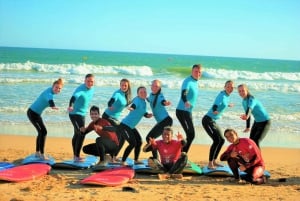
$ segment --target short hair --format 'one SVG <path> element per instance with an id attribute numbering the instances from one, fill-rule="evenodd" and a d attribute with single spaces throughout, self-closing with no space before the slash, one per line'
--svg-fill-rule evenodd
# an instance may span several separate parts
<path id="1" fill-rule="evenodd" d="M 200 64 L 194 64 L 192 68 L 192 69 L 197 68 L 202 68 L 202 65 Z"/>
<path id="2" fill-rule="evenodd" d="M 164 131 L 170 131 L 173 135 L 173 130 L 171 126 L 166 126 L 165 128 L 164 126 Z"/>
<path id="3" fill-rule="evenodd" d="M 97 113 L 100 114 L 100 110 L 99 107 L 98 107 L 94 105 L 90 108 L 90 112 L 95 111 L 99 112 Z"/>

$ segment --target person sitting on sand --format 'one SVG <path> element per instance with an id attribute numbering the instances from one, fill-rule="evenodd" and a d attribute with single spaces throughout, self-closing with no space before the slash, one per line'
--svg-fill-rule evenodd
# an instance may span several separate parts
<path id="1" fill-rule="evenodd" d="M 80 130 L 84 135 L 94 130 L 94 131 L 100 136 L 96 138 L 96 142 L 84 146 L 82 151 L 86 154 L 94 155 L 96 156 L 100 156 L 100 160 L 98 164 L 100 166 L 106 166 L 105 155 L 108 154 L 112 157 L 114 156 L 118 149 L 119 143 L 117 135 L 115 131 L 115 127 L 112 126 L 110 122 L 105 119 L 101 118 L 100 119 L 100 115 L 99 108 L 96 106 L 92 106 L 90 109 L 90 116 L 92 120 L 92 121 L 85 129 L 84 127 L 80 128 Z"/>
<path id="2" fill-rule="evenodd" d="M 178 178 L 182 172 L 187 163 L 188 158 L 186 153 L 181 151 L 186 142 L 183 138 L 182 134 L 178 133 L 177 140 L 173 139 L 173 130 L 170 126 L 166 126 L 163 131 L 161 140 L 156 140 L 152 138 L 149 138 L 149 144 L 144 145 L 143 151 L 146 152 L 157 150 L 160 156 L 160 162 L 156 159 L 150 157 L 148 161 L 150 167 L 162 169 L 166 173 L 158 175 L 160 179 L 166 179 L 164 178 L 174 177 Z M 158 166 L 154 167 L 150 164 L 155 164 Z"/>
<path id="3" fill-rule="evenodd" d="M 237 132 L 233 129 L 226 129 L 224 133 L 225 138 L 231 143 L 225 152 L 221 155 L 220 160 L 223 161 L 227 161 L 229 166 L 233 173 L 234 177 L 234 182 L 241 183 L 243 182 L 242 179 L 253 184 L 262 184 L 266 182 L 266 178 L 264 175 L 265 166 L 260 150 L 254 141 L 248 138 L 239 138 Z M 247 174 L 244 176 L 239 175 L 239 170 L 244 172 Z"/>

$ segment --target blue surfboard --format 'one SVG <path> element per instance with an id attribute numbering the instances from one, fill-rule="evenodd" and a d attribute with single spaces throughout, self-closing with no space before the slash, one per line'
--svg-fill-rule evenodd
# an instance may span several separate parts
<path id="1" fill-rule="evenodd" d="M 109 162 L 104 166 L 97 166 L 97 165 L 92 168 L 94 172 L 95 171 L 104 171 L 102 170 L 117 168 L 122 167 L 122 166 L 121 162 Z M 128 157 L 126 160 L 127 166 L 132 167 L 133 169 L 134 164 L 134 160 Z M 119 161 L 121 161 L 121 158 L 118 158 Z"/>
<path id="2" fill-rule="evenodd" d="M 80 162 L 75 162 L 73 159 L 61 161 L 62 162 L 57 162 L 51 166 L 53 167 L 51 168 L 58 169 L 71 169 L 75 170 L 82 169 L 86 169 L 90 168 L 94 166 L 98 163 L 99 159 L 100 158 L 92 155 L 89 155 L 85 157 L 84 161 Z"/>
<path id="3" fill-rule="evenodd" d="M 11 163 L 7 162 L 0 162 L 0 171 L 14 167 L 15 165 Z"/>
<path id="4" fill-rule="evenodd" d="M 229 166 L 227 165 L 222 166 L 224 167 L 219 166 L 214 169 L 211 169 L 207 167 L 209 166 L 204 166 L 202 169 L 204 175 L 207 176 L 221 176 L 225 177 L 228 176 L 233 176 L 233 174 Z"/>
<path id="5" fill-rule="evenodd" d="M 40 163 L 47 164 L 51 166 L 55 164 L 55 159 L 49 155 L 47 155 L 48 159 L 49 160 L 44 160 L 38 157 L 37 158 L 35 154 L 31 154 L 31 155 L 26 156 L 21 163 L 24 165 L 27 164 Z"/>
<path id="6" fill-rule="evenodd" d="M 264 176 L 266 176 L 268 178 L 272 177 L 271 176 L 270 172 L 266 170 L 264 172 Z M 246 175 L 246 173 L 242 171 L 239 172 L 239 173 L 241 176 Z"/>

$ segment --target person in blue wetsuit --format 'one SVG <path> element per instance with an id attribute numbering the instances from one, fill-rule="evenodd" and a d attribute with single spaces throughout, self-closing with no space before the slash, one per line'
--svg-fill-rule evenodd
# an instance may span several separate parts
<path id="1" fill-rule="evenodd" d="M 36 152 L 35 156 L 43 160 L 47 160 L 49 158 L 44 154 L 44 150 L 47 133 L 47 130 L 43 122 L 43 120 L 41 116 L 43 111 L 48 107 L 50 107 L 55 110 L 59 110 L 58 109 L 55 105 L 53 99 L 55 95 L 60 93 L 63 87 L 63 81 L 60 77 L 58 80 L 54 81 L 53 85 L 42 92 L 39 96 L 29 108 L 27 111 L 27 115 L 30 121 L 36 129 L 38 133 L 38 135 L 36 141 Z"/>
<path id="2" fill-rule="evenodd" d="M 246 128 L 243 132 L 249 132 L 250 130 L 251 113 L 252 114 L 254 118 L 254 122 L 251 129 L 250 135 L 250 139 L 251 139 L 256 143 L 259 148 L 259 144 L 266 135 L 271 125 L 271 121 L 269 115 L 263 106 L 260 101 L 259 101 L 251 95 L 248 88 L 245 84 L 242 84 L 238 86 L 238 91 L 243 100 L 242 103 L 245 113 L 240 116 L 241 119 L 246 121 Z"/>
<path id="3" fill-rule="evenodd" d="M 171 102 L 165 99 L 165 98 L 161 91 L 161 81 L 159 80 L 153 80 L 152 82 L 151 89 L 152 93 L 148 96 L 147 100 L 150 104 L 154 117 L 157 123 L 150 131 L 147 135 L 146 138 L 147 144 L 149 144 L 150 138 L 154 139 L 160 136 L 163 132 L 165 127 L 169 126 L 170 127 L 172 126 L 173 122 L 173 120 L 169 115 L 165 107 L 171 105 Z M 158 156 L 157 150 L 153 150 L 152 153 L 153 158 L 157 160 Z"/>
<path id="4" fill-rule="evenodd" d="M 113 94 L 111 98 L 108 102 L 108 107 L 107 107 L 102 115 L 102 118 L 107 120 L 114 126 L 115 126 L 119 141 L 119 150 L 121 149 L 124 143 L 124 140 L 121 135 L 118 129 L 120 122 L 120 117 L 122 112 L 131 102 L 131 85 L 129 80 L 124 78 L 120 82 L 120 89 L 116 90 Z M 114 154 L 117 154 L 113 157 L 113 161 L 114 160 L 119 151 L 118 151 Z"/>
<path id="5" fill-rule="evenodd" d="M 142 143 L 142 139 L 140 134 L 136 128 L 136 125 L 141 121 L 142 117 L 151 118 L 152 114 L 147 112 L 146 100 L 147 96 L 147 92 L 145 87 L 144 86 L 140 86 L 137 90 L 137 96 L 133 99 L 132 103 L 129 108 L 130 112 L 129 113 L 121 122 L 119 129 L 123 138 L 129 143 L 124 152 L 122 158 L 122 164 L 126 166 L 126 160 L 130 153 L 131 153 L 132 149 L 134 149 L 134 160 L 136 164 L 140 163 L 138 160 L 141 148 Z"/>
<path id="6" fill-rule="evenodd" d="M 230 103 L 230 95 L 233 91 L 234 85 L 233 81 L 229 80 L 225 83 L 224 89 L 226 90 L 221 91 L 216 98 L 213 105 L 202 119 L 202 123 L 203 127 L 207 133 L 211 138 L 213 141 L 213 143 L 210 148 L 208 168 L 213 169 L 214 169 L 218 166 L 222 166 L 215 161 L 218 157 L 220 151 L 225 141 L 221 130 L 219 126 L 217 125 L 216 120 L 220 119 L 223 114 L 223 113 L 227 107 L 231 107 L 234 105 Z"/>
<path id="7" fill-rule="evenodd" d="M 77 87 L 72 96 L 69 102 L 69 106 L 68 109 L 69 113 L 69 117 L 73 125 L 74 129 L 74 134 L 72 140 L 72 145 L 74 157 L 74 161 L 76 162 L 80 162 L 84 160 L 84 159 L 80 157 L 80 152 L 86 135 L 82 135 L 80 129 L 81 128 L 85 126 L 85 117 L 88 110 L 89 104 L 93 96 L 94 92 L 94 87 L 93 89 L 95 79 L 93 74 L 86 74 L 84 83 Z"/>
<path id="8" fill-rule="evenodd" d="M 195 64 L 194 66 L 193 64 L 191 76 L 187 77 L 183 82 L 181 88 L 181 96 L 178 104 L 176 110 L 176 115 L 179 121 L 185 132 L 186 136 L 187 144 L 183 147 L 183 151 L 187 153 L 190 147 L 195 136 L 195 130 L 192 117 L 192 112 L 197 100 L 198 94 L 198 81 L 200 78 L 202 74 L 202 68 L 201 64 Z"/>

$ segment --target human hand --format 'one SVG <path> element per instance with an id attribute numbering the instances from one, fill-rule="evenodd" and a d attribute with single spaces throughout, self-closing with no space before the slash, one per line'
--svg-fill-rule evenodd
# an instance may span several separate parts
<path id="1" fill-rule="evenodd" d="M 57 107 L 51 107 L 52 109 L 56 110 L 60 109 Z"/>
<path id="2" fill-rule="evenodd" d="M 182 134 L 178 132 L 178 134 L 176 136 L 178 141 L 184 140 L 183 139 L 183 135 Z"/>
<path id="3" fill-rule="evenodd" d="M 67 110 L 68 112 L 72 112 L 73 111 L 73 107 L 71 106 L 72 107 L 68 107 Z"/>
<path id="4" fill-rule="evenodd" d="M 86 128 L 84 127 L 82 127 L 79 129 L 81 133 L 84 133 L 86 130 Z"/>
<path id="5" fill-rule="evenodd" d="M 171 102 L 170 101 L 166 101 L 165 100 L 164 105 L 167 106 L 171 105 Z"/>
<path id="6" fill-rule="evenodd" d="M 151 145 L 155 145 L 156 144 L 155 139 L 150 137 L 149 140 L 149 142 Z"/>
<path id="7" fill-rule="evenodd" d="M 247 120 L 248 119 L 246 114 L 243 114 L 239 117 L 243 120 Z"/>
<path id="8" fill-rule="evenodd" d="M 188 101 L 186 102 L 185 103 L 185 108 L 190 108 L 191 106 L 191 105 Z"/>
<path id="9" fill-rule="evenodd" d="M 250 131 L 250 128 L 245 128 L 243 132 L 246 133 Z"/>

